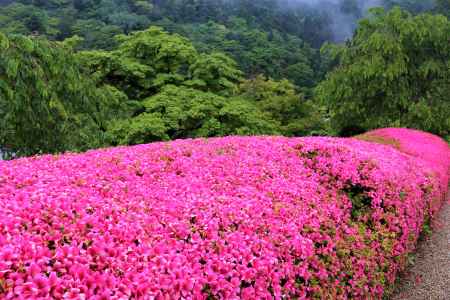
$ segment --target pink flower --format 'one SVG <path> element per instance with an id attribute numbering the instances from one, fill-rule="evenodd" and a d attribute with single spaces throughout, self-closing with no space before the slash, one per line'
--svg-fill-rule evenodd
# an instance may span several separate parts
<path id="1" fill-rule="evenodd" d="M 333 292 L 339 287 L 343 292 L 342 298 L 381 299 L 385 287 L 378 282 L 377 275 L 382 269 L 389 285 L 404 265 L 401 259 L 413 250 L 424 221 L 437 213 L 447 191 L 450 152 L 445 142 L 430 134 L 404 129 L 381 129 L 359 138 L 366 140 L 317 137 L 301 138 L 266 137 L 234 137 L 188 140 L 89 151 L 85 153 L 25 158 L 0 163 L 0 298 L 111 299 L 175 299 L 206 299 L 211 296 L 226 299 L 280 299 L 292 297 L 309 300 L 314 291 Z M 388 144 L 371 143 L 374 139 Z"/>

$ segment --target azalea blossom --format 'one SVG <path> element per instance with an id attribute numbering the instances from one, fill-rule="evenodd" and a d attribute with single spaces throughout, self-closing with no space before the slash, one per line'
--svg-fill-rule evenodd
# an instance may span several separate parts
<path id="1" fill-rule="evenodd" d="M 0 297 L 7 299 L 35 298 L 76 299 L 307 299 L 379 299 L 406 263 L 423 228 L 438 211 L 447 192 L 450 152 L 447 143 L 430 134 L 406 129 L 383 129 L 355 138 L 337 138 L 233 137 L 186 140 L 95 150 L 81 154 L 47 155 L 0 162 Z"/>

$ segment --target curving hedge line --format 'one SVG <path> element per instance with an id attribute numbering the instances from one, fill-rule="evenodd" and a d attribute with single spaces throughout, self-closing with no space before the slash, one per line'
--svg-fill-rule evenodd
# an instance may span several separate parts
<path id="1" fill-rule="evenodd" d="M 33 157 L 0 163 L 0 298 L 146 299 L 379 299 L 405 264 L 408 253 L 413 251 L 422 228 L 439 208 L 447 190 L 450 152 L 445 142 L 429 134 L 405 129 L 384 129 L 351 139 L 327 138 L 239 137 L 187 140 L 91 151 L 84 154 Z"/>

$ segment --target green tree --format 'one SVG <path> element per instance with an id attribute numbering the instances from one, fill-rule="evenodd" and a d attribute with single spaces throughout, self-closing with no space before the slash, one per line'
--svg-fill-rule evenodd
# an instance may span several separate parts
<path id="1" fill-rule="evenodd" d="M 338 54 L 340 62 L 333 72 L 328 75 L 326 80 L 320 84 L 317 90 L 317 97 L 329 106 L 332 113 L 335 126 L 344 134 L 380 127 L 395 126 L 404 126 L 422 129 L 445 136 L 449 134 L 450 122 L 449 88 L 450 68 L 450 23 L 448 19 L 438 15 L 424 14 L 413 16 L 398 7 L 386 13 L 381 9 L 373 10 L 370 18 L 361 21 L 355 36 Z"/>
<path id="2" fill-rule="evenodd" d="M 450 17 L 450 0 L 436 0 L 436 10 L 437 12 L 447 16 L 448 17 Z"/>
<path id="3" fill-rule="evenodd" d="M 216 52 L 209 54 L 199 54 L 189 40 L 176 34 L 170 34 L 157 27 L 151 27 L 147 30 L 135 32 L 129 35 L 117 35 L 118 45 L 113 51 L 84 51 L 77 54 L 98 86 L 106 85 L 113 86 L 126 94 L 129 99 L 139 101 L 156 94 L 166 85 L 186 85 L 200 90 L 207 91 L 223 95 L 233 95 L 242 76 L 242 72 L 237 67 L 236 62 L 224 54 Z"/>
<path id="4" fill-rule="evenodd" d="M 388 8 L 391 8 L 397 6 L 401 7 L 403 9 L 415 14 L 421 13 L 427 11 L 431 11 L 437 2 L 441 1 L 443 0 L 384 0 L 383 5 Z"/>
<path id="5" fill-rule="evenodd" d="M 275 81 L 260 75 L 253 79 L 246 80 L 240 85 L 239 90 L 240 93 L 238 97 L 254 103 L 259 109 L 267 114 L 270 120 L 274 120 L 280 124 L 281 134 L 288 136 L 323 135 L 331 133 L 327 123 L 323 116 L 322 109 L 316 105 L 311 101 L 306 100 L 302 94 L 297 93 L 294 85 L 287 80 Z"/>
<path id="6" fill-rule="evenodd" d="M 116 122 L 109 131 L 110 140 L 113 145 L 122 144 L 136 144 L 162 140 L 166 140 L 182 138 L 209 137 L 215 136 L 240 135 L 275 134 L 279 133 L 278 123 L 272 120 L 250 102 L 237 99 L 231 100 L 215 94 L 181 86 L 166 85 L 161 92 L 143 101 L 144 111 L 138 115 L 129 119 Z"/>
<path id="7" fill-rule="evenodd" d="M 221 52 L 225 53 L 234 59 L 247 77 L 253 77 L 259 74 L 264 74 L 272 78 L 279 79 L 286 78 L 298 85 L 304 88 L 310 88 L 316 84 L 317 78 L 313 61 L 316 57 L 316 51 L 303 41 L 297 37 L 291 35 L 287 35 L 274 29 L 267 31 L 252 27 L 245 19 L 232 17 L 228 19 L 225 24 L 221 24 L 211 21 L 204 24 L 186 24 L 175 28 L 175 31 L 179 31 L 190 38 L 199 51 L 208 53 Z"/>
<path id="8" fill-rule="evenodd" d="M 200 54 L 190 66 L 189 69 L 189 80 L 185 84 L 199 89 L 225 95 L 231 95 L 237 90 L 237 84 L 241 79 L 243 74 L 237 67 L 236 63 L 234 60 L 222 53 L 215 52 L 211 54 Z"/>
<path id="9" fill-rule="evenodd" d="M 122 33 L 124 33 L 119 26 L 113 25 L 109 25 L 104 22 L 100 20 L 92 19 L 79 19 L 73 24 L 69 24 L 70 32 L 65 36 L 77 35 L 83 38 L 83 43 L 80 45 L 82 49 L 101 49 L 110 50 L 117 46 L 117 42 L 113 37 Z"/>
<path id="10" fill-rule="evenodd" d="M 71 49 L 59 44 L 39 38 L 30 38 L 22 36 L 7 36 L 0 33 L 0 129 L 0 145 L 16 155 L 29 155 L 39 153 L 59 152 L 69 150 L 81 150 L 93 147 L 97 147 L 102 144 L 102 122 L 100 110 L 105 109 L 108 94 L 104 94 L 89 82 L 80 71 Z"/>
<path id="11" fill-rule="evenodd" d="M 13 3 L 4 7 L 0 6 L 0 27 L 3 32 L 17 34 L 26 34 L 24 35 L 34 34 L 45 35 L 54 39 L 58 33 L 57 28 L 58 22 L 58 18 L 51 18 L 46 11 L 32 5 L 24 5 L 20 3 Z"/>
<path id="12" fill-rule="evenodd" d="M 91 75 L 98 85 L 106 84 L 115 87 L 126 94 L 130 100 L 139 100 L 155 94 L 164 86 L 168 84 L 178 85 L 187 79 L 189 67 L 195 60 L 197 53 L 195 49 L 187 39 L 175 34 L 171 35 L 157 27 L 151 27 L 147 30 L 135 32 L 129 35 L 117 35 L 118 47 L 111 51 L 87 51 L 79 53 L 80 58 L 90 71 Z"/>
<path id="13" fill-rule="evenodd" d="M 199 54 L 189 40 L 176 34 L 170 34 L 157 27 L 152 27 L 147 30 L 117 37 L 118 47 L 111 51 L 85 51 L 78 54 L 81 61 L 98 87 L 107 88 L 123 96 L 122 106 L 127 113 L 121 116 L 116 116 L 116 120 L 108 124 L 108 134 L 110 142 L 114 145 L 121 144 L 133 144 L 187 137 L 218 136 L 233 134 L 260 134 L 281 133 L 278 121 L 271 119 L 270 115 L 258 109 L 255 102 L 240 98 L 231 98 L 237 91 L 242 74 L 234 60 L 221 53 Z"/>

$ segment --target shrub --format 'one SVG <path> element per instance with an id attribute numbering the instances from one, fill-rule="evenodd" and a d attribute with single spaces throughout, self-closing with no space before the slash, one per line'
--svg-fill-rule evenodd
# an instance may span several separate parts
<path id="1" fill-rule="evenodd" d="M 381 298 L 385 289 L 404 265 L 407 254 L 413 250 L 424 222 L 434 214 L 446 191 L 443 184 L 447 179 L 450 153 L 447 145 L 436 137 L 415 131 L 388 129 L 369 135 L 387 136 L 398 141 L 401 151 L 391 146 L 353 139 L 323 138 L 238 137 L 186 140 L 91 151 L 86 153 L 26 158 L 0 163 L 0 296 L 11 299 L 15 296 L 30 297 L 109 299 L 137 298 L 142 299 L 283 299 L 358 299 Z M 419 144 L 429 145 L 426 151 Z"/>

